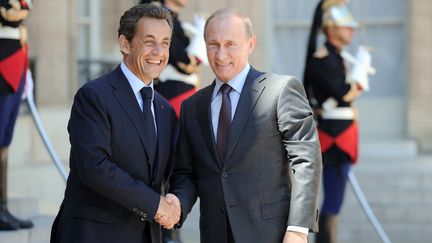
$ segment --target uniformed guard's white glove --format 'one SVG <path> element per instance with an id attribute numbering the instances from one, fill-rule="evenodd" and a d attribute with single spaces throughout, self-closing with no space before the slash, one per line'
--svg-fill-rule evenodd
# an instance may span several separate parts
<path id="1" fill-rule="evenodd" d="M 32 74 L 30 70 L 31 69 L 27 69 L 26 74 L 26 82 L 21 98 L 22 100 L 29 99 L 33 99 L 34 82 L 33 81 Z"/>
<path id="2" fill-rule="evenodd" d="M 190 43 L 187 48 L 187 50 L 188 54 L 192 55 L 199 59 L 203 64 L 208 65 L 207 53 L 206 52 L 206 46 L 204 40 L 204 30 L 205 22 L 206 20 L 201 16 L 197 14 L 194 14 L 193 20 L 193 24 L 188 23 L 184 23 L 182 26 L 184 29 L 192 35 Z"/>
<path id="3" fill-rule="evenodd" d="M 376 70 L 372 67 L 371 62 L 372 59 L 369 48 L 365 46 L 359 46 L 355 56 L 355 60 L 351 69 L 349 76 L 349 80 L 353 81 L 361 86 L 361 87 L 364 91 L 368 91 L 369 89 L 369 81 L 368 76 L 371 75 L 375 74 Z"/>

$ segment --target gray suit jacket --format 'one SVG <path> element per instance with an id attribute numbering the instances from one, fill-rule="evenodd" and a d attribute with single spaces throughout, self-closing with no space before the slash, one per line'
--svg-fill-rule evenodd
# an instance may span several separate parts
<path id="1" fill-rule="evenodd" d="M 232 123 L 224 162 L 220 160 L 217 151 L 211 121 L 210 104 L 214 83 L 198 92 L 183 103 L 181 114 L 181 122 L 176 164 L 171 180 L 171 191 L 179 197 L 182 206 L 183 220 L 190 211 L 197 198 L 200 198 L 200 221 L 201 243 L 226 242 L 227 216 L 230 223 L 234 238 L 237 243 L 252 242 L 281 243 L 288 225 L 305 227 L 317 231 L 317 216 L 316 203 L 322 166 L 319 143 L 314 120 L 301 82 L 294 77 L 260 73 L 252 67 L 246 79 Z"/>

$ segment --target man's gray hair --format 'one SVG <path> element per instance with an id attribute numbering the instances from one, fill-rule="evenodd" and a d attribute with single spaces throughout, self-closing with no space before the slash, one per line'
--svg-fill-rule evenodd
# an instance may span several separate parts
<path id="1" fill-rule="evenodd" d="M 236 9 L 232 9 L 224 8 L 225 9 L 220 9 L 214 12 L 207 20 L 205 24 L 204 30 L 204 34 L 205 32 L 209 23 L 213 18 L 218 17 L 223 17 L 234 16 L 238 17 L 243 21 L 244 25 L 244 29 L 248 38 L 252 37 L 254 35 L 252 23 L 250 19 L 245 13 L 241 11 Z"/>

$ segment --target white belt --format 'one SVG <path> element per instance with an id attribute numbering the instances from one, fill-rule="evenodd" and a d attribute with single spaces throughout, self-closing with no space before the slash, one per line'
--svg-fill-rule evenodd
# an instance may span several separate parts
<path id="1" fill-rule="evenodd" d="M 20 38 L 20 32 L 19 28 L 14 28 L 5 26 L 1 26 L 0 29 L 0 38 L 5 39 L 14 39 L 19 40 Z"/>
<path id="2" fill-rule="evenodd" d="M 335 108 L 324 110 L 322 110 L 320 114 L 321 114 L 322 119 L 332 119 L 347 120 L 351 120 L 355 118 L 355 113 L 352 107 L 339 107 L 339 108 Z"/>

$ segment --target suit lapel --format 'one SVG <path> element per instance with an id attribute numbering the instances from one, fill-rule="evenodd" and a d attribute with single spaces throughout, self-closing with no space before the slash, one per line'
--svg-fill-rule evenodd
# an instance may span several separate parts
<path id="1" fill-rule="evenodd" d="M 233 120 L 231 124 L 230 133 L 228 140 L 226 152 L 225 157 L 225 165 L 227 165 L 234 149 L 246 123 L 248 119 L 250 114 L 263 91 L 265 87 L 262 82 L 267 76 L 263 73 L 258 71 L 251 67 L 246 79 L 245 83 L 243 87 Z"/>
<path id="2" fill-rule="evenodd" d="M 156 159 L 157 161 L 153 176 L 155 182 L 159 178 L 163 177 L 158 175 L 162 170 L 160 169 L 164 166 L 162 158 L 164 158 L 163 153 L 166 153 L 170 151 L 167 147 L 167 141 L 170 145 L 170 139 L 169 134 L 167 130 L 170 126 L 170 120 L 169 111 L 161 101 L 161 97 L 155 94 L 155 99 L 154 108 L 157 126 L 157 155 Z"/>
<path id="3" fill-rule="evenodd" d="M 154 146 L 155 141 L 150 141 L 145 135 L 144 126 L 144 122 L 141 110 L 136 100 L 135 95 L 126 78 L 120 68 L 119 65 L 114 72 L 116 77 L 112 76 L 111 81 L 112 86 L 114 87 L 113 92 L 114 96 L 119 103 L 123 108 L 136 129 L 140 138 L 140 140 L 144 147 L 147 155 L 147 162 L 151 164 L 149 165 L 153 168 L 152 161 L 154 161 L 155 154 L 151 152 Z"/>
<path id="4" fill-rule="evenodd" d="M 222 168 L 222 165 L 218 155 L 215 141 L 215 137 L 213 133 L 211 114 L 211 101 L 212 93 L 215 85 L 214 81 L 213 84 L 208 86 L 199 92 L 201 92 L 197 106 L 197 114 L 202 133 L 209 149 L 209 150 L 214 158 L 218 163 L 219 167 Z"/>

